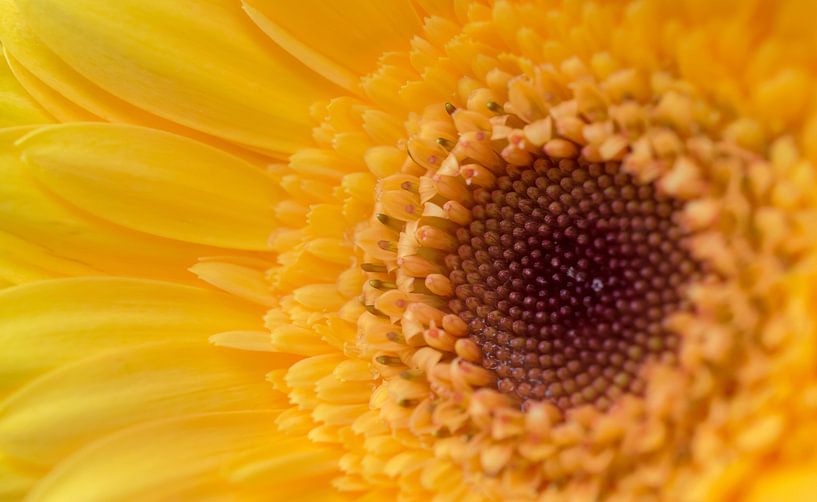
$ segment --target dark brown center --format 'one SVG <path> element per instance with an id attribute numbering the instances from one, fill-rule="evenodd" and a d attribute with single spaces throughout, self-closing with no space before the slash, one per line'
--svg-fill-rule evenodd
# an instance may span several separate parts
<path id="1" fill-rule="evenodd" d="M 658 193 L 653 186 L 640 184 L 620 170 L 619 163 L 595 164 L 581 161 L 538 159 L 530 169 L 510 167 L 491 190 L 474 189 L 473 221 L 456 232 L 460 247 L 445 259 L 456 292 L 449 307 L 469 324 L 469 336 L 483 349 L 483 366 L 496 372 L 500 391 L 523 400 L 548 400 L 563 409 L 590 402 L 604 409 L 623 392 L 639 393 L 644 385 L 638 374 L 647 359 L 674 357 L 679 340 L 664 328 L 663 320 L 671 313 L 685 307 L 681 288 L 700 274 L 701 268 L 685 249 L 683 229 L 676 222 L 681 203 Z"/>

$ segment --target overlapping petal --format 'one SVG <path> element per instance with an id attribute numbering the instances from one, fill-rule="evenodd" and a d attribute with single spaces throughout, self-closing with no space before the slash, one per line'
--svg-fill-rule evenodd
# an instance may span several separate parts
<path id="1" fill-rule="evenodd" d="M 233 499 L 240 494 L 240 484 L 230 474 L 246 464 L 246 459 L 259 449 L 259 445 L 279 443 L 282 439 L 274 424 L 275 412 L 257 411 L 203 414 L 149 423 L 126 430 L 92 444 L 68 458 L 35 487 L 27 500 L 36 501 L 82 500 L 87 501 L 132 500 L 208 500 Z M 309 476 L 299 484 L 300 496 L 309 497 L 326 489 L 322 484 L 312 484 Z M 306 454 L 321 448 L 301 442 L 290 446 L 290 453 L 300 450 Z M 296 494 L 283 492 L 284 497 Z M 272 500 L 281 500 L 274 493 Z"/>
<path id="2" fill-rule="evenodd" d="M 64 94 L 83 93 L 87 104 L 110 111 L 121 111 L 117 104 L 92 96 L 86 82 L 76 80 L 75 72 L 117 98 L 170 121 L 234 142 L 268 152 L 289 153 L 309 140 L 308 108 L 313 101 L 327 97 L 334 86 L 314 77 L 310 70 L 272 43 L 253 25 L 236 2 L 189 0 L 174 2 L 133 0 L 111 3 L 77 1 L 68 3 L 48 0 L 22 0 L 16 3 L 23 23 L 45 47 L 19 37 L 19 54 L 11 47 L 24 66 L 38 67 Z M 43 49 L 48 49 L 70 68 L 49 57 L 40 59 Z"/>
<path id="3" fill-rule="evenodd" d="M 188 282 L 196 280 L 186 269 L 200 257 L 221 254 L 223 250 L 213 247 L 180 242 L 129 229 L 112 223 L 69 204 L 55 197 L 31 176 L 14 143 L 29 132 L 32 128 L 13 128 L 0 131 L 0 171 L 3 181 L 0 185 L 0 229 L 4 252 L 0 264 L 0 274 L 8 281 L 14 284 L 34 279 L 79 275 L 122 275 Z"/>
<path id="4" fill-rule="evenodd" d="M 103 352 L 52 371 L 24 386 L 0 404 L 0 448 L 6 456 L 30 465 L 49 466 L 72 451 L 102 435 L 128 425 L 192 413 L 284 407 L 287 397 L 273 391 L 263 376 L 274 367 L 291 363 L 291 358 L 261 358 L 247 353 L 214 350 L 202 342 L 182 343 L 160 342 Z"/>
<path id="5" fill-rule="evenodd" d="M 7 65 L 19 83 L 34 100 L 59 122 L 86 121 L 101 121 L 99 117 L 72 102 L 50 87 L 46 85 L 17 61 L 17 59 L 6 50 L 4 50 Z M 30 125 L 28 123 L 19 125 Z"/>
<path id="6" fill-rule="evenodd" d="M 0 131 L 0 355 L 0 496 L 19 497 L 33 486 L 30 500 L 333 500 L 342 489 L 368 499 L 464 499 L 546 497 L 592 499 L 600 496 L 749 494 L 759 501 L 808 494 L 814 471 L 813 453 L 793 444 L 814 443 L 805 424 L 817 407 L 809 313 L 789 314 L 788 301 L 807 297 L 790 285 L 808 283 L 813 260 L 813 165 L 813 50 L 809 8 L 792 3 L 634 2 L 627 4 L 556 2 L 201 0 L 0 0 L 0 34 L 8 66 L 0 76 L 0 113 L 9 125 L 87 122 Z M 658 370 L 646 396 L 627 396 L 611 415 L 587 408 L 549 415 L 547 404 L 524 412 L 488 390 L 479 350 L 453 322 L 445 305 L 453 289 L 433 267 L 455 239 L 444 234 L 471 214 L 467 184 L 491 181 L 455 170 L 472 154 L 522 167 L 541 152 L 626 167 L 679 186 L 699 175 L 715 187 L 727 244 L 710 241 L 699 247 L 717 265 L 746 268 L 733 290 L 701 289 L 694 301 L 723 324 L 706 324 L 708 317 L 686 319 L 679 373 Z M 736 486 L 756 471 L 769 475 L 754 486 Z M 136 277 L 200 283 L 198 289 Z M 261 167 L 271 157 L 289 157 L 289 164 Z M 132 276 L 48 280 L 56 276 Z M 776 447 L 788 425 L 794 438 Z M 447 155 L 454 162 L 430 177 Z M 801 400 L 790 382 L 804 381 Z"/>
<path id="7" fill-rule="evenodd" d="M 0 372 L 3 389 L 8 389 L 26 382 L 30 378 L 61 365 L 108 349 L 164 340 L 197 341 L 204 345 L 210 335 L 233 329 L 258 330 L 261 324 L 259 312 L 250 305 L 219 293 L 198 288 L 154 281 L 118 278 L 89 277 L 38 282 L 5 289 L 0 294 Z"/>
<path id="8" fill-rule="evenodd" d="M 12 73 L 10 68 L 4 61 L 0 61 L 0 127 L 7 127 L 32 124 L 43 124 L 53 122 L 52 117 L 34 101 L 20 84 Z"/>
<path id="9" fill-rule="evenodd" d="M 420 22 L 410 2 L 406 0 L 393 0 L 373 2 L 364 0 L 352 0 L 339 4 L 330 0 L 282 1 L 260 0 L 243 0 L 244 8 L 255 23 L 281 47 L 315 71 L 329 80 L 349 90 L 358 91 L 360 77 L 375 70 L 378 59 L 387 52 L 407 49 L 412 36 L 419 32 Z"/>
<path id="10" fill-rule="evenodd" d="M 5 57 L 20 85 L 44 108 L 61 122 L 82 121 L 105 121 L 138 125 L 169 131 L 209 143 L 255 162 L 269 160 L 264 156 L 253 152 L 245 148 L 158 116 L 111 94 L 80 74 L 51 51 L 33 32 L 24 19 L 14 0 L 2 0 L 0 4 L 0 37 L 3 43 Z M 19 125 L 39 123 L 28 121 Z"/>
<path id="11" fill-rule="evenodd" d="M 240 249 L 268 250 L 268 239 L 275 226 L 274 205 L 280 192 L 271 179 L 255 167 L 221 151 L 183 137 L 144 128 L 104 124 L 68 124 L 37 129 L 16 142 L 21 156 L 33 177 L 61 198 L 103 219 L 146 233 L 182 241 Z"/>

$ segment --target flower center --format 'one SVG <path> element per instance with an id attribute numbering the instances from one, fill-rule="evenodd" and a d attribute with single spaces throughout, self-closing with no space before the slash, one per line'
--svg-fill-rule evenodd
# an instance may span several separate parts
<path id="1" fill-rule="evenodd" d="M 445 258 L 454 292 L 448 306 L 468 324 L 468 336 L 482 348 L 482 366 L 497 373 L 499 391 L 523 400 L 548 400 L 563 409 L 587 403 L 606 409 L 617 395 L 627 392 L 639 393 L 645 386 L 639 375 L 646 360 L 673 360 L 679 339 L 662 325 L 665 317 L 685 307 L 681 287 L 701 274 L 701 268 L 685 249 L 684 232 L 677 222 L 682 203 L 661 194 L 650 184 L 640 184 L 621 170 L 618 162 L 592 163 L 584 160 L 539 158 L 528 168 L 509 166 L 490 188 L 473 189 L 472 221 L 456 230 L 459 247 Z"/>

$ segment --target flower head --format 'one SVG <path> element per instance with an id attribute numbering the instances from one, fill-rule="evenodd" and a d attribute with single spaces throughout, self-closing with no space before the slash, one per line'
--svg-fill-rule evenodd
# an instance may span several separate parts
<path id="1" fill-rule="evenodd" d="M 814 314 L 817 236 L 813 229 L 817 118 L 811 94 L 816 66 L 811 7 L 797 2 L 623 2 L 479 1 L 297 2 L 6 0 L 0 3 L 3 50 L 0 213 L 0 336 L 3 400 L 0 410 L 0 493 L 34 500 L 239 499 L 486 500 L 807 500 L 817 472 L 814 420 L 817 414 L 817 335 Z"/>

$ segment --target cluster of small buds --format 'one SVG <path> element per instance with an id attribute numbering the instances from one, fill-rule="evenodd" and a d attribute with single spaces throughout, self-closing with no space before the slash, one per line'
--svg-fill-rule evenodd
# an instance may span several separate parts
<path id="1" fill-rule="evenodd" d="M 589 403 L 605 409 L 621 393 L 643 391 L 644 383 L 638 375 L 646 359 L 671 360 L 678 345 L 677 337 L 662 326 L 667 316 L 684 308 L 683 287 L 700 274 L 700 267 L 685 249 L 684 232 L 677 221 L 683 204 L 622 172 L 618 162 L 592 163 L 582 159 L 553 160 L 542 156 L 529 167 L 510 167 L 489 187 L 473 189 L 472 220 L 455 231 L 459 246 L 445 258 L 454 294 L 448 306 L 468 324 L 470 337 L 481 349 L 483 367 L 496 372 L 498 390 L 523 400 L 548 400 L 563 409 Z"/>

